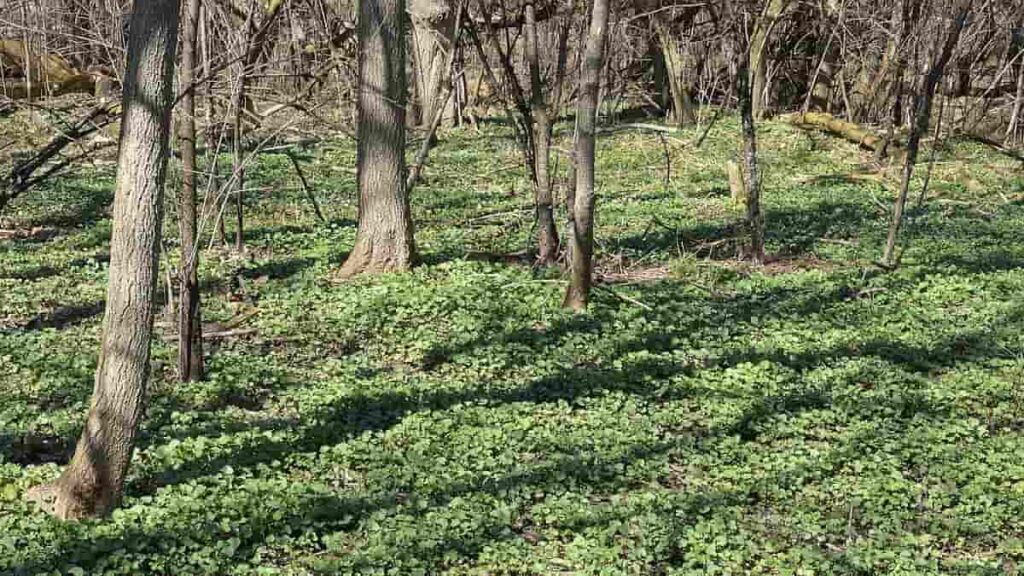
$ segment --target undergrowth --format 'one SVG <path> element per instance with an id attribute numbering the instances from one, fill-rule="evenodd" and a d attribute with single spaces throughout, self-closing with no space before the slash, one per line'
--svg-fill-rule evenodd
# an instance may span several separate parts
<path id="1" fill-rule="evenodd" d="M 445 133 L 412 200 L 423 264 L 416 271 L 337 284 L 329 281 L 353 242 L 356 195 L 351 142 L 330 142 L 301 151 L 301 164 L 329 220 L 317 222 L 286 156 L 265 153 L 251 169 L 245 256 L 218 247 L 202 253 L 204 320 L 226 325 L 241 318 L 241 336 L 209 342 L 209 380 L 177 385 L 168 317 L 158 322 L 149 405 L 123 507 L 108 520 L 66 524 L 40 514 L 21 498 L 26 487 L 57 476 L 77 437 L 92 387 L 107 271 L 111 174 L 99 169 L 69 175 L 16 201 L 3 226 L 29 232 L 0 246 L 0 573 L 305 574 L 309 573 L 594 574 L 1012 574 L 1024 557 L 1024 247 L 1024 185 L 1018 164 L 974 144 L 954 142 L 940 150 L 926 201 L 910 210 L 901 270 L 883 274 L 872 264 L 881 251 L 896 170 L 880 174 L 868 154 L 829 137 L 770 122 L 761 127 L 770 264 L 757 270 L 736 259 L 741 209 L 730 203 L 723 163 L 736 149 L 736 120 L 722 119 L 698 150 L 699 127 L 661 137 L 622 130 L 599 139 L 598 231 L 600 285 L 591 311 L 576 316 L 558 307 L 565 284 L 558 271 L 534 269 L 507 257 L 532 247 L 531 192 L 509 133 L 497 127 Z M 168 199 L 164 266 L 176 260 L 174 204 Z"/>

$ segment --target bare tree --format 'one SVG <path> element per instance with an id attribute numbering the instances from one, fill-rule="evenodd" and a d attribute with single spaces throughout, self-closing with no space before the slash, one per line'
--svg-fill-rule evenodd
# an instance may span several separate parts
<path id="1" fill-rule="evenodd" d="M 585 310 L 589 302 L 593 271 L 594 219 L 595 205 L 595 165 L 596 131 L 601 71 L 604 65 L 605 46 L 608 34 L 609 0 L 593 0 L 591 20 L 581 69 L 579 94 L 577 104 L 577 131 L 575 151 L 576 173 L 574 202 L 572 209 L 571 257 L 570 282 L 562 305 L 578 311 Z"/>
<path id="2" fill-rule="evenodd" d="M 410 206 L 405 182 L 406 100 L 404 20 L 404 0 L 364 0 L 359 3 L 358 37 L 359 41 L 359 66 L 357 176 L 359 191 L 359 222 L 355 244 L 339 273 L 342 278 L 364 273 L 378 273 L 411 268 L 415 258 L 415 248 Z"/>
<path id="3" fill-rule="evenodd" d="M 539 55 L 536 4 L 534 0 L 527 0 L 525 7 L 525 52 L 530 75 L 532 124 L 533 132 L 532 136 L 536 195 L 535 201 L 537 224 L 538 262 L 545 265 L 553 263 L 557 257 L 559 242 L 553 209 L 552 181 L 550 171 L 550 153 L 552 129 L 552 122 L 545 96 Z"/>
<path id="4" fill-rule="evenodd" d="M 175 52 L 178 30 L 179 0 L 136 0 L 131 17 L 127 70 L 124 77 L 123 114 L 114 205 L 110 269 L 101 351 L 89 413 L 73 458 L 56 482 L 35 487 L 25 495 L 59 518 L 74 519 L 105 516 L 120 503 L 125 477 L 131 460 L 137 428 L 144 409 L 143 403 L 148 376 L 162 215 L 162 196 L 167 162 Z"/>
<path id="5" fill-rule="evenodd" d="M 755 264 L 760 265 L 764 259 L 764 218 L 761 208 L 761 181 L 757 142 L 756 119 L 753 102 L 757 99 L 750 84 L 750 73 L 747 56 L 744 51 L 737 59 L 735 85 L 741 119 L 743 172 L 744 176 L 746 212 L 746 223 L 749 235 L 749 256 Z"/>
<path id="6" fill-rule="evenodd" d="M 194 86 L 197 50 L 197 36 L 200 14 L 201 0 L 187 0 L 182 38 L 179 84 L 184 90 L 179 109 L 178 138 L 182 163 L 182 179 L 178 202 L 178 219 L 181 242 L 181 260 L 179 270 L 179 333 L 178 374 L 182 381 L 201 380 L 204 375 L 200 296 L 198 281 L 199 245 L 197 238 L 196 173 L 196 147 L 195 90 Z"/>
<path id="7" fill-rule="evenodd" d="M 899 194 L 895 202 L 882 262 L 885 267 L 892 267 L 897 264 L 896 247 L 905 209 L 921 139 L 927 133 L 931 116 L 933 100 L 936 89 L 943 76 L 945 68 L 957 45 L 973 5 L 973 0 L 959 0 L 955 14 L 946 34 L 941 50 L 924 78 L 916 98 L 914 118 L 908 139 Z"/>

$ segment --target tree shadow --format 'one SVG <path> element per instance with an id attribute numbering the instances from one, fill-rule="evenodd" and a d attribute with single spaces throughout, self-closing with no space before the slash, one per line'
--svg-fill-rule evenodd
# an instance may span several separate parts
<path id="1" fill-rule="evenodd" d="M 843 240 L 858 237 L 868 220 L 864 206 L 850 201 L 821 200 L 810 209 L 800 208 L 768 208 L 766 212 L 766 239 L 773 244 L 779 256 L 798 256 L 812 251 L 821 239 Z M 689 253 L 714 259 L 732 259 L 746 242 L 740 215 L 734 221 L 723 223 L 707 222 L 692 226 L 674 227 L 657 218 L 643 233 L 612 238 L 607 251 L 645 254 L 650 252 Z"/>
<path id="2" fill-rule="evenodd" d="M 0 279 L 8 279 L 26 281 L 30 282 L 62 274 L 62 270 L 52 266 L 42 264 L 31 267 L 26 267 L 0 272 Z"/>
<path id="3" fill-rule="evenodd" d="M 442 480 L 437 488 L 411 494 L 400 487 L 374 492 L 321 489 L 298 493 L 287 509 L 260 505 L 268 488 L 208 494 L 203 512 L 228 507 L 246 512 L 236 520 L 231 534 L 238 540 L 229 557 L 246 560 L 268 539 L 302 530 L 314 530 L 322 538 L 333 532 L 352 531 L 376 511 L 399 509 L 414 522 L 423 522 L 455 501 L 482 495 L 501 498 L 514 493 L 558 493 L 577 485 L 596 495 L 611 495 L 633 487 L 622 471 L 643 463 L 669 458 L 680 449 L 714 450 L 717 443 L 739 436 L 741 442 L 756 442 L 759 426 L 777 414 L 795 417 L 801 413 L 830 407 L 832 400 L 828 389 L 811 388 L 757 398 L 745 411 L 714 427 L 699 427 L 658 440 L 631 443 L 616 454 L 563 453 L 550 456 L 537 463 L 510 469 L 497 479 L 485 473 L 473 477 Z M 775 470 L 771 479 L 735 481 L 728 490 L 694 491 L 677 482 L 674 471 L 667 470 L 658 474 L 659 489 L 674 496 L 657 504 L 667 518 L 672 518 L 673 543 L 717 506 L 755 508 L 767 486 L 783 485 L 803 468 L 835 469 L 859 455 L 852 441 L 850 446 L 832 448 L 820 463 L 794 460 Z M 161 553 L 169 542 L 200 548 L 214 545 L 224 538 L 217 530 L 152 531 L 136 523 L 127 523 L 115 534 L 103 537 L 69 532 L 62 532 L 55 556 L 25 560 L 13 568 L 14 573 L 32 573 L 72 564 L 91 570 L 104 556 L 103 552 L 121 550 L 128 541 L 144 563 L 148 553 Z M 486 516 L 474 520 L 471 537 L 454 528 L 451 534 L 422 534 L 423 545 L 392 549 L 396 559 L 405 559 L 438 569 L 453 552 L 464 558 L 475 558 L 487 547 L 506 539 L 528 538 L 527 504 L 519 501 L 513 513 L 514 522 Z M 564 383 L 589 373 L 569 370 L 545 381 L 539 381 L 518 392 L 474 394 L 475 401 L 508 402 L 529 398 L 534 401 L 576 397 Z M 922 401 L 908 403 L 898 398 L 881 402 L 896 402 L 899 408 L 896 431 L 920 424 L 922 418 L 937 420 L 950 417 L 948 410 Z M 373 569 L 371 560 L 356 554 L 354 558 L 336 551 L 321 550 L 316 553 L 318 571 Z M 614 512 L 556 521 L 555 527 L 577 533 L 589 527 L 615 524 L 619 513 Z M 309 445 L 291 445 L 291 452 L 312 448 L 338 440 L 322 430 L 303 439 L 319 438 Z M 591 391 L 609 390 L 626 374 L 635 374 L 638 370 L 624 370 L 616 376 L 600 378 Z M 314 418 L 356 416 L 354 405 L 341 409 L 334 408 Z M 682 557 L 675 543 L 656 560 L 663 566 Z M 707 390 L 691 389 L 678 394 L 714 403 Z M 287 486 L 270 487 L 271 494 L 287 494 Z M 332 427 L 346 421 L 331 419 L 321 426 Z M 442 407 L 446 401 L 434 398 L 428 404 Z M 550 391 L 553 382 L 562 382 L 561 391 Z M 229 463 L 235 466 L 243 464 L 232 458 Z"/>
<path id="4" fill-rule="evenodd" d="M 48 312 L 38 315 L 24 323 L 18 328 L 5 330 L 4 332 L 31 331 L 50 329 L 62 329 L 78 325 L 102 314 L 105 308 L 105 301 L 101 300 L 90 303 L 64 305 L 59 306 Z"/>
<path id="5" fill-rule="evenodd" d="M 292 258 L 271 260 L 254 266 L 246 266 L 242 268 L 238 275 L 247 279 L 256 279 L 264 277 L 270 280 L 280 280 L 289 278 L 298 274 L 312 266 L 317 262 L 312 258 L 302 258 L 294 257 Z"/>
<path id="6" fill-rule="evenodd" d="M 3 460 L 22 466 L 34 466 L 53 463 L 59 465 L 63 465 L 69 462 L 74 449 L 74 437 L 34 432 L 27 432 L 22 434 L 0 431 L 0 455 L 4 456 Z"/>
<path id="7" fill-rule="evenodd" d="M 56 205 L 46 210 L 45 214 L 38 216 L 29 216 L 23 224 L 37 227 L 50 228 L 79 228 L 107 217 L 107 211 L 113 200 L 114 194 L 112 188 L 103 188 L 99 190 L 67 183 L 63 183 L 54 193 L 59 192 L 61 197 Z M 27 201 L 33 195 L 29 194 L 14 201 Z"/>

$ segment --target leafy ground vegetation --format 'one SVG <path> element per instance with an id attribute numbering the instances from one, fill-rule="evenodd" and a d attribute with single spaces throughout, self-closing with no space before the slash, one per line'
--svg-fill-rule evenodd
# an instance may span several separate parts
<path id="1" fill-rule="evenodd" d="M 512 139 L 500 126 L 446 133 L 413 200 L 423 264 L 415 272 L 340 283 L 331 280 L 355 237 L 354 147 L 342 140 L 304 150 L 301 162 L 330 222 L 317 222 L 285 155 L 264 154 L 249 175 L 262 191 L 252 194 L 245 256 L 217 248 L 203 253 L 204 320 L 231 327 L 236 335 L 209 342 L 209 380 L 175 385 L 169 321 L 155 344 L 151 399 L 123 506 L 108 520 L 61 524 L 21 500 L 27 487 L 54 477 L 69 456 L 92 388 L 105 283 L 112 175 L 103 168 L 64 177 L 14 203 L 3 227 L 25 231 L 0 246 L 0 573 L 305 574 L 309 573 L 594 574 L 1014 574 L 1024 558 L 1024 183 L 1020 165 L 981 146 L 953 141 L 939 148 L 928 199 L 909 213 L 903 268 L 885 275 L 871 264 L 880 254 L 894 182 L 870 167 L 870 154 L 828 137 L 769 122 L 761 129 L 771 264 L 755 270 L 735 260 L 740 209 L 731 204 L 723 164 L 736 148 L 737 123 L 723 118 L 697 150 L 697 128 L 665 137 L 623 129 L 602 137 L 598 154 L 600 286 L 590 312 L 578 316 L 560 309 L 563 277 L 520 262 L 533 234 L 530 194 Z M 165 263 L 176 262 L 171 208 Z"/>

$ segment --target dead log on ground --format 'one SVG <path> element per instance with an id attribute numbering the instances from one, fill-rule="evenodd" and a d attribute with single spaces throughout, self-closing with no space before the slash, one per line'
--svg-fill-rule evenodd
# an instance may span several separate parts
<path id="1" fill-rule="evenodd" d="M 803 129 L 816 128 L 849 141 L 874 152 L 881 157 L 900 157 L 903 153 L 902 148 L 896 143 L 874 133 L 868 129 L 855 123 L 839 119 L 827 113 L 815 112 L 787 114 L 781 118 L 792 124 Z"/>

